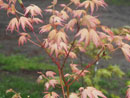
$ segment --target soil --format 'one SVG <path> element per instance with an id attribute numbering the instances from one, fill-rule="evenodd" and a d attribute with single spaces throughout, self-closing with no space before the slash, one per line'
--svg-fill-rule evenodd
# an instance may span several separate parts
<path id="1" fill-rule="evenodd" d="M 11 19 L 12 16 L 10 15 L 11 17 L 7 17 L 6 11 L 0 10 L 0 53 L 7 54 L 5 55 L 17 54 L 19 53 L 24 54 L 30 57 L 34 56 L 38 56 L 41 55 L 46 56 L 42 49 L 39 48 L 29 43 L 28 43 L 23 46 L 19 47 L 18 44 L 18 35 L 17 37 L 16 33 L 12 34 L 8 32 L 6 32 L 6 28 L 10 19 Z M 130 6 L 121 6 L 109 5 L 108 7 L 104 9 L 105 8 L 100 8 L 99 10 L 95 12 L 95 16 L 99 16 L 99 18 L 104 26 L 105 25 L 106 25 L 110 27 L 120 27 L 128 25 L 130 25 Z M 98 63 L 102 66 L 108 64 L 117 64 L 121 65 L 121 68 L 125 71 L 126 71 L 130 70 L 130 63 L 126 61 L 121 51 L 119 49 L 118 51 L 112 54 L 112 59 L 108 61 L 104 61 L 102 60 Z M 25 6 L 28 6 L 30 3 L 38 5 L 42 10 L 44 10 L 50 2 L 47 1 L 49 0 L 23 0 L 25 4 Z M 48 15 L 44 16 L 43 15 L 43 19 L 45 23 L 46 23 L 48 19 Z M 39 35 L 38 33 L 38 37 L 41 39 L 43 39 L 44 36 L 46 36 L 46 34 L 44 35 Z M 66 1 L 64 0 L 59 0 L 60 3 L 66 3 Z M 18 10 L 20 11 L 21 8 L 17 5 Z M 35 28 L 38 28 L 39 26 L 40 25 L 36 25 Z M 58 6 L 57 9 L 60 9 Z M 48 58 L 47 59 L 48 61 Z"/>

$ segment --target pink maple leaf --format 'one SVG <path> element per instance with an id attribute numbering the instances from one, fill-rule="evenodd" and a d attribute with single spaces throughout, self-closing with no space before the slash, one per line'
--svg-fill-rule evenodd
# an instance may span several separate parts
<path id="1" fill-rule="evenodd" d="M 72 31 L 74 31 L 74 27 L 77 22 L 77 19 L 73 18 L 75 19 L 71 19 L 66 26 L 67 31 L 68 29 Z"/>
<path id="2" fill-rule="evenodd" d="M 19 46 L 22 45 L 27 42 L 28 41 L 26 40 L 31 38 L 29 34 L 27 33 L 20 33 L 20 38 L 19 36 L 18 44 Z"/>
<path id="3" fill-rule="evenodd" d="M 73 59 L 77 58 L 77 57 L 76 53 L 72 52 L 70 52 L 69 55 L 69 57 Z"/>
<path id="4" fill-rule="evenodd" d="M 64 20 L 58 16 L 56 15 L 52 15 L 49 20 L 50 25 L 51 24 L 63 26 L 63 24 Z"/>
<path id="5" fill-rule="evenodd" d="M 66 12 L 62 10 L 59 15 L 59 18 L 60 16 L 63 20 L 67 20 L 69 17 L 69 16 Z"/>
<path id="6" fill-rule="evenodd" d="M 73 10 L 73 16 L 76 17 L 80 18 L 82 15 L 86 13 L 86 11 L 84 10 Z"/>
<path id="7" fill-rule="evenodd" d="M 19 21 L 19 25 L 21 25 L 23 30 L 25 31 L 25 27 L 28 26 L 29 26 L 29 29 L 30 27 L 33 31 L 33 27 L 30 21 L 29 22 L 29 18 L 23 17 L 24 16 L 20 17 Z"/>
<path id="8" fill-rule="evenodd" d="M 33 23 L 40 24 L 38 23 L 43 23 L 43 20 L 42 20 L 38 18 L 29 18 L 30 22 Z"/>
<path id="9" fill-rule="evenodd" d="M 9 7 L 9 4 L 3 2 L 3 0 L 0 0 L 0 9 L 6 9 L 6 11 Z"/>
<path id="10" fill-rule="evenodd" d="M 39 33 L 42 33 L 50 31 L 52 27 L 51 24 L 46 24 L 48 25 L 45 25 L 39 28 L 41 29 Z"/>
<path id="11" fill-rule="evenodd" d="M 82 17 L 84 18 L 81 19 L 81 23 L 83 26 L 87 26 L 89 28 L 95 28 L 98 24 L 99 26 L 100 22 L 96 17 L 90 15 L 86 15 Z"/>
<path id="12" fill-rule="evenodd" d="M 15 18 L 11 19 L 8 26 L 6 30 L 10 30 L 12 32 L 17 28 L 18 31 L 19 29 L 19 23 L 17 19 L 18 18 Z"/>
<path id="13" fill-rule="evenodd" d="M 103 93 L 95 88 L 91 87 L 86 87 L 88 88 L 84 89 L 83 90 L 81 93 L 81 98 L 97 98 L 101 97 L 104 98 L 108 98 L 104 95 L 103 94 Z"/>
<path id="14" fill-rule="evenodd" d="M 126 59 L 130 62 L 130 45 L 127 44 L 122 42 L 122 45 L 121 50 L 122 50 L 124 54 Z"/>
<path id="15" fill-rule="evenodd" d="M 87 29 L 85 28 L 82 29 L 77 33 L 75 37 L 81 36 L 80 37 L 80 38 L 78 42 L 80 43 L 81 42 L 85 40 L 85 45 L 86 47 L 89 43 L 90 37 L 90 35 Z"/>
<path id="16" fill-rule="evenodd" d="M 59 95 L 57 93 L 53 92 L 44 92 L 47 93 L 43 98 L 59 98 Z"/>
<path id="17" fill-rule="evenodd" d="M 75 5 L 79 5 L 80 4 L 80 0 L 71 0 L 71 3 L 72 1 Z"/>
<path id="18" fill-rule="evenodd" d="M 130 98 L 130 85 L 129 85 L 127 90 L 126 93 L 126 97 L 124 98 Z"/>
<path id="19" fill-rule="evenodd" d="M 102 30 L 107 33 L 112 37 L 114 36 L 114 33 L 106 26 L 101 26 Z"/>
<path id="20" fill-rule="evenodd" d="M 46 76 L 54 78 L 54 75 L 56 75 L 56 73 L 51 71 L 47 71 L 46 74 Z"/>
<path id="21" fill-rule="evenodd" d="M 97 32 L 93 29 L 91 29 L 90 32 L 90 39 L 91 39 L 97 48 L 99 46 L 102 45 L 102 43 L 99 36 L 98 36 Z"/>
<path id="22" fill-rule="evenodd" d="M 25 17 L 28 13 L 30 13 L 32 17 L 39 15 L 42 16 L 41 12 L 42 14 L 42 10 L 37 6 L 33 4 L 32 4 L 26 8 L 25 11 L 25 15 L 24 13 Z"/>

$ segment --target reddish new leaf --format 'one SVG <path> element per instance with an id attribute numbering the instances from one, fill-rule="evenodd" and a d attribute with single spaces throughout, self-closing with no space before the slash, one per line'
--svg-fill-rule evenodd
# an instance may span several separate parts
<path id="1" fill-rule="evenodd" d="M 91 29 L 90 32 L 90 37 L 93 42 L 95 45 L 97 47 L 101 45 L 102 45 L 100 38 L 97 33 L 94 29 Z"/>
<path id="2" fill-rule="evenodd" d="M 130 85 L 129 85 L 127 90 L 126 93 L 126 97 L 124 98 L 130 98 Z"/>
<path id="3" fill-rule="evenodd" d="M 24 13 L 25 17 L 28 13 L 32 14 L 30 15 L 33 16 L 33 17 L 39 15 L 43 16 L 42 15 L 41 12 L 42 14 L 42 10 L 37 6 L 33 4 L 32 4 L 26 8 L 25 11 L 25 15 Z"/>
<path id="4" fill-rule="evenodd" d="M 84 17 L 80 20 L 82 25 L 85 26 L 87 26 L 89 28 L 96 28 L 96 26 L 100 24 L 100 22 L 97 18 L 90 15 L 84 15 L 86 16 L 82 16 Z"/>
<path id="5" fill-rule="evenodd" d="M 22 17 L 24 16 L 20 17 L 19 21 L 19 25 L 21 25 L 23 30 L 26 31 L 25 28 L 27 26 L 29 26 L 30 29 L 33 30 L 33 27 L 29 19 L 30 18 Z"/>
<path id="6" fill-rule="evenodd" d="M 43 23 L 43 20 L 42 20 L 38 18 L 31 18 L 29 19 L 31 23 L 37 23 L 35 24 Z"/>
<path id="7" fill-rule="evenodd" d="M 50 24 L 46 24 L 48 25 L 45 25 L 39 28 L 41 29 L 39 33 L 42 33 L 50 31 L 52 27 Z"/>
<path id="8" fill-rule="evenodd" d="M 11 19 L 8 26 L 6 30 L 10 30 L 12 33 L 15 29 L 19 30 L 19 23 L 17 19 L 18 18 L 14 18 L 12 19 Z"/>
<path id="9" fill-rule="evenodd" d="M 51 71 L 47 71 L 46 74 L 46 76 L 54 78 L 54 75 L 56 75 L 56 73 Z"/>
<path id="10" fill-rule="evenodd" d="M 81 36 L 80 37 L 80 38 L 78 42 L 81 43 L 79 42 L 85 41 L 85 45 L 86 47 L 89 43 L 90 37 L 90 35 L 87 29 L 85 28 L 82 29 L 77 33 L 75 37 Z"/>
<path id="11" fill-rule="evenodd" d="M 121 50 L 122 50 L 124 54 L 126 59 L 130 62 L 130 45 L 126 44 L 127 43 L 122 43 L 122 45 Z"/>
<path id="12" fill-rule="evenodd" d="M 74 18 L 73 20 L 72 18 L 66 26 L 67 31 L 68 29 L 72 31 L 74 31 L 74 27 L 77 22 L 77 19 Z"/>
<path id="13" fill-rule="evenodd" d="M 20 33 L 20 38 L 19 36 L 18 44 L 19 46 L 22 45 L 27 42 L 28 41 L 26 40 L 31 38 L 29 34 L 27 33 Z"/>
<path id="14" fill-rule="evenodd" d="M 100 98 L 98 97 L 104 98 L 108 98 L 104 95 L 103 94 L 103 93 L 95 88 L 91 87 L 88 87 L 82 91 L 81 94 L 81 98 Z"/>

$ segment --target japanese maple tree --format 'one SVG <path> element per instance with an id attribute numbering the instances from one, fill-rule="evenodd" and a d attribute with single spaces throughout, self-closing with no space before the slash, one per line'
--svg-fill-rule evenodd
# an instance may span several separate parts
<path id="1" fill-rule="evenodd" d="M 105 8 L 108 5 L 103 1 L 105 0 L 85 0 L 81 3 L 80 0 L 72 0 L 67 4 L 61 4 L 59 5 L 57 4 L 58 0 L 47 0 L 51 2 L 51 5 L 48 5 L 46 9 L 42 10 L 38 6 L 34 4 L 30 4 L 29 6 L 25 7 L 23 2 L 21 1 L 23 0 L 0 0 L 0 9 L 8 10 L 7 11 L 7 15 L 12 14 L 13 16 L 8 25 L 6 30 L 12 32 L 17 32 L 19 36 L 18 43 L 18 45 L 22 45 L 26 43 L 27 41 L 39 47 L 44 49 L 45 52 L 55 64 L 57 67 L 59 74 L 59 82 L 56 78 L 56 73 L 51 71 L 47 71 L 44 75 L 42 72 L 39 72 L 40 76 L 39 79 L 46 79 L 47 81 L 45 84 L 45 92 L 44 90 L 45 96 L 42 98 L 60 98 L 61 94 L 59 94 L 54 91 L 50 92 L 49 90 L 51 87 L 54 88 L 60 85 L 61 90 L 62 90 L 62 96 L 65 98 L 107 98 L 102 92 L 93 87 L 80 87 L 78 92 L 70 92 L 70 89 L 72 84 L 80 79 L 80 77 L 84 77 L 87 73 L 92 73 L 88 71 L 88 67 L 89 68 L 94 65 L 98 61 L 105 55 L 105 51 L 108 51 L 113 52 L 118 49 L 121 49 L 124 54 L 125 58 L 130 62 L 130 46 L 128 43 L 129 39 L 130 41 L 130 36 L 127 32 L 122 35 L 115 35 L 111 30 L 111 29 L 106 26 L 102 25 L 98 17 L 93 15 L 94 11 L 101 7 Z M 95 56 L 97 57 L 92 61 L 87 64 L 83 69 L 79 68 L 80 64 L 74 63 L 74 62 L 77 57 L 76 50 L 83 53 L 86 52 L 86 47 L 88 47 L 90 43 L 93 43 L 99 50 Z M 44 24 L 44 19 L 43 14 L 46 13 L 50 13 L 49 19 L 47 24 Z M 48 32 L 48 36 L 42 40 L 38 38 L 37 33 L 43 35 Z M 23 10 L 24 11 L 20 12 L 15 8 L 16 4 L 16 2 L 18 2 Z M 41 25 L 43 26 L 39 27 L 39 32 L 35 32 L 34 28 L 35 24 L 43 24 Z M 72 71 L 72 72 L 68 73 L 64 73 L 65 66 L 70 67 Z M 129 98 L 130 94 L 129 93 L 129 88 L 127 92 L 126 98 Z M 33 38 L 32 40 L 31 34 L 32 36 L 33 34 L 37 41 L 36 43 Z M 61 9 L 57 10 L 56 9 L 57 5 L 61 7 Z M 72 5 L 76 6 L 73 10 L 70 6 Z M 67 62 L 68 58 L 70 60 L 69 65 Z M 42 18 L 40 18 L 36 16 L 40 16 Z"/>

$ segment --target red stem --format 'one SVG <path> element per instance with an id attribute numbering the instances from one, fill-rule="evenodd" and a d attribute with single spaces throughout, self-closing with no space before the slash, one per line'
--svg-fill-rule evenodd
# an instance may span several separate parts
<path id="1" fill-rule="evenodd" d="M 96 60 L 93 61 L 86 66 L 85 67 L 74 80 L 70 83 L 69 84 L 68 86 L 71 86 L 75 81 L 79 79 L 81 75 L 85 70 L 89 68 L 97 62 L 100 58 L 100 54 L 104 51 L 104 47 L 103 46 L 101 50 L 97 55 L 97 56 Z"/>

